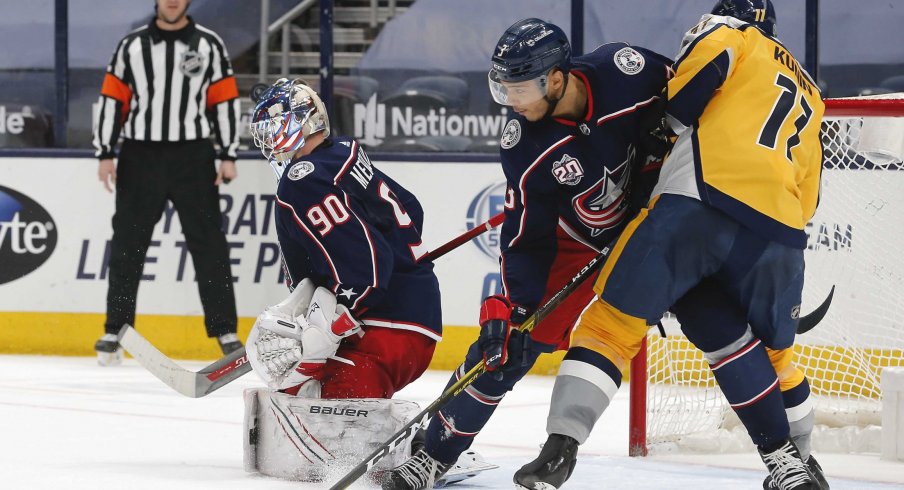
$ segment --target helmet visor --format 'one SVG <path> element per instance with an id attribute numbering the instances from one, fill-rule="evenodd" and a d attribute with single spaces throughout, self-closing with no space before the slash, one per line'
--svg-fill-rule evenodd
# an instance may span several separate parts
<path id="1" fill-rule="evenodd" d="M 495 102 L 502 105 L 509 106 L 522 106 L 534 103 L 544 98 L 548 93 L 547 75 L 543 75 L 537 78 L 515 82 L 502 81 L 495 70 L 490 70 L 488 74 L 488 80 L 490 91 Z"/>

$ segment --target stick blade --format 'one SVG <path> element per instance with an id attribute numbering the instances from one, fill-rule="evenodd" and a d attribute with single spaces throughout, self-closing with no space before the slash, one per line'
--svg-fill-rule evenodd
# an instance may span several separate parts
<path id="1" fill-rule="evenodd" d="M 832 301 L 835 289 L 835 285 L 833 285 L 827 297 L 819 307 L 809 314 L 800 319 L 797 330 L 797 334 L 804 334 L 812 329 L 823 319 L 827 312 Z"/>
<path id="2" fill-rule="evenodd" d="M 120 345 L 146 369 L 163 382 L 178 392 L 189 397 L 196 398 L 204 395 L 197 392 L 195 380 L 195 373 L 182 368 L 161 352 L 142 336 L 131 325 L 124 325 L 118 334 Z"/>
<path id="3" fill-rule="evenodd" d="M 251 371 L 252 367 L 247 358 L 245 347 L 232 352 L 219 360 L 203 368 L 197 373 L 195 383 L 195 392 L 197 397 L 204 396 L 220 388 Z"/>

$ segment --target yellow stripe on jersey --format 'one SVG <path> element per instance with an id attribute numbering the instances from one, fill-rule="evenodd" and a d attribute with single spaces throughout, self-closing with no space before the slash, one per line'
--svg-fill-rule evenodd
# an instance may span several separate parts
<path id="1" fill-rule="evenodd" d="M 694 78 L 708 65 L 727 52 L 730 62 L 722 84 L 714 93 L 691 131 L 694 139 L 693 162 L 685 163 L 695 165 L 700 198 L 771 239 L 801 247 L 805 242 L 804 227 L 815 211 L 818 196 L 822 151 L 819 132 L 824 109 L 819 89 L 797 61 L 779 42 L 754 28 L 735 28 L 722 24 L 704 33 L 690 44 L 679 60 L 675 76 L 668 84 L 669 101 L 675 99 L 687 88 L 693 94 Z"/>
<path id="2" fill-rule="evenodd" d="M 649 203 L 648 208 L 642 208 L 638 213 L 626 226 L 613 247 L 611 252 L 600 271 L 599 275 L 594 285 L 594 290 L 597 296 L 600 296 L 605 288 L 607 280 L 618 261 L 623 250 L 633 234 L 640 225 L 643 220 L 648 216 L 649 209 L 653 208 L 658 200 L 658 196 Z"/>

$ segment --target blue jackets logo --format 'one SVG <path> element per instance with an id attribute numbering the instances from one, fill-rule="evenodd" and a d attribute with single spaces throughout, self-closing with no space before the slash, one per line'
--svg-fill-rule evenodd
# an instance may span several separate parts
<path id="1" fill-rule="evenodd" d="M 0 186 L 0 265 L 0 284 L 7 283 L 24 276 L 37 269 L 50 257 L 57 243 L 57 231 L 55 223 L 49 214 L 40 204 L 23 194 L 9 188 Z"/>
<path id="2" fill-rule="evenodd" d="M 591 230 L 591 236 L 595 237 L 604 231 L 617 225 L 627 209 L 626 192 L 630 175 L 627 168 L 630 157 L 611 172 L 608 168 L 604 168 L 604 175 L 599 181 L 573 199 L 573 207 L 579 220 Z"/>

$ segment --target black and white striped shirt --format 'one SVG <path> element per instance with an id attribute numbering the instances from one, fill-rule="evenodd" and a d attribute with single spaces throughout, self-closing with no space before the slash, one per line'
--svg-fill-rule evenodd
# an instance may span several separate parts
<path id="1" fill-rule="evenodd" d="M 208 138 L 213 130 L 220 148 L 219 158 L 235 160 L 239 141 L 238 128 L 240 116 L 237 86 L 229 58 L 222 40 L 216 33 L 189 20 L 189 25 L 177 31 L 165 31 L 158 28 L 153 18 L 149 24 L 130 33 L 120 42 L 107 69 L 100 97 L 100 109 L 94 130 L 94 144 L 97 158 L 110 158 L 114 156 L 113 148 L 121 133 L 124 138 L 144 141 L 167 142 L 187 141 Z"/>

